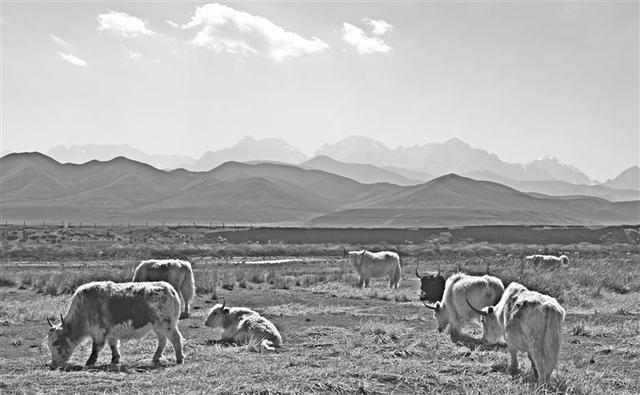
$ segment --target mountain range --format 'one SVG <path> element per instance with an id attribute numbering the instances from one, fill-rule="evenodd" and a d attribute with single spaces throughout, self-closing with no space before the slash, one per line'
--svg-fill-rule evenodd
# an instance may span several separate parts
<path id="1" fill-rule="evenodd" d="M 92 161 L 82 164 L 63 164 L 41 153 L 13 153 L 0 159 L 0 179 L 2 215 L 4 220 L 21 221 L 63 221 L 107 223 L 128 222 L 213 222 L 318 226 L 424 227 L 481 224 L 543 224 L 602 225 L 640 222 L 640 201 L 615 202 L 595 197 L 554 197 L 522 192 L 499 183 L 477 180 L 449 173 L 425 183 L 401 185 L 388 182 L 362 183 L 348 177 L 312 168 L 309 164 L 297 166 L 274 163 L 259 163 L 251 164 L 228 161 L 208 171 L 194 172 L 183 169 L 169 171 L 161 170 L 147 164 L 121 157 L 105 161 Z M 365 176 L 403 177 L 365 167 L 336 163 L 321 157 L 310 165 L 335 166 L 346 171 L 359 171 Z"/>
<path id="2" fill-rule="evenodd" d="M 340 161 L 362 163 L 368 163 L 379 166 L 392 166 L 409 169 L 435 175 L 454 173 L 462 174 L 478 170 L 489 171 L 501 176 L 524 181 L 545 180 L 564 181 L 572 183 L 585 184 L 591 183 L 590 179 L 577 168 L 564 164 L 555 158 L 545 158 L 522 164 L 504 162 L 495 155 L 484 150 L 472 147 L 457 138 L 453 138 L 442 143 L 433 143 L 392 149 L 381 143 L 367 137 L 353 136 L 334 144 L 326 144 L 318 151 L 316 155 L 325 155 Z"/>
<path id="3" fill-rule="evenodd" d="M 139 149 L 126 145 L 108 145 L 88 144 L 90 145 L 56 146 L 47 151 L 46 154 L 62 163 L 75 163 L 79 164 L 88 162 L 94 160 L 106 161 L 120 156 L 148 164 L 160 169 L 172 169 L 191 166 L 196 160 L 187 156 L 175 155 L 155 155 L 146 153 Z"/>
<path id="4" fill-rule="evenodd" d="M 206 152 L 198 159 L 174 155 L 151 155 L 129 146 L 109 146 L 91 145 L 66 147 L 60 146 L 52 148 L 47 154 L 62 163 L 84 163 L 94 159 L 108 160 L 118 156 L 122 156 L 145 163 L 161 169 L 183 168 L 193 171 L 208 171 L 228 161 L 249 162 L 262 161 L 277 162 L 297 165 L 319 157 L 327 157 L 341 162 L 353 164 L 372 165 L 396 174 L 390 179 L 401 184 L 417 181 L 423 182 L 438 176 L 451 173 L 464 174 L 481 171 L 518 181 L 561 181 L 573 184 L 590 185 L 595 184 L 589 177 L 575 167 L 565 164 L 554 158 L 544 158 L 526 163 L 511 163 L 503 161 L 495 154 L 473 147 L 458 139 L 454 138 L 441 143 L 431 143 L 391 149 L 382 143 L 366 137 L 352 136 L 333 144 L 324 144 L 311 158 L 282 139 L 269 138 L 265 139 L 243 138 L 235 146 Z M 639 189 L 628 186 L 632 181 L 605 185 L 619 189 Z M 310 166 L 330 166 L 324 158 L 325 163 L 319 164 L 311 162 Z M 409 180 L 398 179 L 397 174 Z M 364 174 L 365 170 L 361 169 L 358 174 Z M 366 180 L 368 176 L 363 176 L 362 181 Z"/>

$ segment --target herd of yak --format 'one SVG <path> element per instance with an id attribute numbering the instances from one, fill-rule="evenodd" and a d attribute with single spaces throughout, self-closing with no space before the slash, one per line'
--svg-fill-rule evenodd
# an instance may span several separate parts
<path id="1" fill-rule="evenodd" d="M 94 365 L 102 348 L 108 343 L 112 352 L 112 364 L 120 363 L 119 341 L 143 336 L 151 331 L 157 336 L 158 342 L 153 358 L 153 363 L 158 363 L 168 340 L 172 343 L 178 365 L 183 362 L 182 343 L 183 338 L 178 328 L 178 320 L 189 316 L 190 305 L 195 294 L 194 277 L 190 262 L 179 260 L 149 260 L 143 262 L 136 268 L 133 281 L 127 283 L 91 282 L 77 288 L 67 312 L 58 325 L 49 321 L 48 342 L 52 357 L 51 369 L 65 365 L 78 345 L 91 338 L 92 350 L 86 365 Z M 553 297 L 529 290 L 520 284 L 513 282 L 505 289 L 501 279 L 488 275 L 478 276 L 456 273 L 445 279 L 440 273 L 420 275 L 416 266 L 416 275 L 421 278 L 421 299 L 428 308 L 433 310 L 439 333 L 448 328 L 453 342 L 461 336 L 461 328 L 466 322 L 480 318 L 483 329 L 482 343 L 495 343 L 504 340 L 511 356 L 511 369 L 518 370 L 517 352 L 525 352 L 530 359 L 535 377 L 542 382 L 547 382 L 557 364 L 561 340 L 561 328 L 565 313 L 563 309 Z M 204 325 L 221 330 L 223 341 L 253 345 L 260 350 L 274 350 L 282 345 L 282 339 L 275 325 L 251 309 L 243 307 L 228 307 L 224 303 L 213 306 Z M 391 289 L 399 286 L 401 269 L 398 253 L 385 251 L 375 253 L 365 250 L 346 252 L 350 262 L 359 274 L 361 287 L 369 286 L 371 277 L 388 277 Z"/>

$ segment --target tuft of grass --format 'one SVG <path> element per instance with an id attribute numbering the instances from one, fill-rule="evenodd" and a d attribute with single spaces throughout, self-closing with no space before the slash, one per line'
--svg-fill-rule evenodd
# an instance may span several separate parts
<path id="1" fill-rule="evenodd" d="M 0 287 L 14 287 L 17 285 L 17 281 L 15 279 L 7 277 L 3 275 L 0 275 Z"/>
<path id="2" fill-rule="evenodd" d="M 407 332 L 407 328 L 402 324 L 394 322 L 368 321 L 362 324 L 360 331 L 361 334 L 365 336 L 372 336 L 379 342 L 398 341 Z"/>
<path id="3" fill-rule="evenodd" d="M 583 320 L 582 322 L 578 323 L 572 326 L 571 333 L 574 336 L 582 336 L 587 337 L 591 336 L 591 335 L 590 331 L 586 328 L 586 325 Z"/>

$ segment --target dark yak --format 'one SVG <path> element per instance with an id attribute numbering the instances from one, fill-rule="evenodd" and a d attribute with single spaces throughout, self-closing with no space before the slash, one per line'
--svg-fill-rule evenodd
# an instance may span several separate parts
<path id="1" fill-rule="evenodd" d="M 441 275 L 439 270 L 436 274 L 428 274 L 420 275 L 418 271 L 419 260 L 418 258 L 416 265 L 415 273 L 417 277 L 421 279 L 421 287 L 420 300 L 423 301 L 437 302 L 441 300 L 443 296 L 445 287 L 445 278 Z"/>

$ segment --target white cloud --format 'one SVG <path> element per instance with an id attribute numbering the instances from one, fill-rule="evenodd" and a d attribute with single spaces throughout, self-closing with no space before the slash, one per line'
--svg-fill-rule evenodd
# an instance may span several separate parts
<path id="1" fill-rule="evenodd" d="M 197 7 L 191 21 L 181 27 L 185 29 L 199 28 L 198 34 L 190 41 L 194 45 L 208 48 L 220 52 L 225 52 L 245 56 L 261 54 L 277 62 L 290 58 L 323 51 L 329 48 L 328 44 L 316 37 L 307 39 L 296 33 L 288 31 L 263 17 L 254 15 L 243 11 L 239 11 L 227 6 L 215 3 Z"/>
<path id="2" fill-rule="evenodd" d="M 130 59 L 137 59 L 141 58 L 141 54 L 130 49 L 127 49 L 125 56 Z"/>
<path id="3" fill-rule="evenodd" d="M 170 20 L 166 20 L 166 23 L 169 25 L 174 28 L 178 28 L 179 26 L 178 24 Z"/>
<path id="4" fill-rule="evenodd" d="M 62 46 L 67 47 L 71 47 L 71 45 L 61 38 L 50 33 L 49 35 L 51 40 L 55 43 Z"/>
<path id="5" fill-rule="evenodd" d="M 155 33 L 148 28 L 146 22 L 136 17 L 130 15 L 123 12 L 110 11 L 107 13 L 98 15 L 97 20 L 99 25 L 98 30 L 105 31 L 115 36 L 130 37 L 137 37 L 143 35 L 155 35 Z"/>
<path id="6" fill-rule="evenodd" d="M 364 33 L 362 29 L 348 23 L 344 23 L 343 32 L 343 40 L 348 43 L 354 46 L 359 54 L 383 53 L 387 53 L 391 51 L 391 48 L 384 41 L 377 37 L 369 37 Z"/>
<path id="7" fill-rule="evenodd" d="M 66 54 L 59 52 L 58 54 L 61 59 L 73 65 L 78 66 L 84 67 L 88 65 L 86 61 L 71 54 Z"/>
<path id="8" fill-rule="evenodd" d="M 368 18 L 363 18 L 363 22 L 372 27 L 372 33 L 375 35 L 383 35 L 387 32 L 393 30 L 393 26 L 384 20 L 375 20 Z"/>

